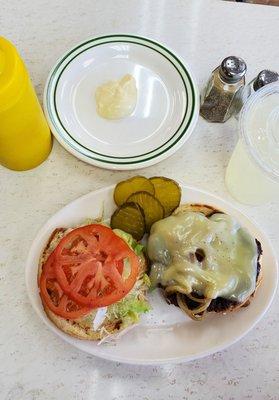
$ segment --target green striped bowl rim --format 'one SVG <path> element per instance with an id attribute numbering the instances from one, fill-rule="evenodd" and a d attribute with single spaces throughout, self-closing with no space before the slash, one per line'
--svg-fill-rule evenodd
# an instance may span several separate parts
<path id="1" fill-rule="evenodd" d="M 187 139 L 190 135 L 197 120 L 199 106 L 198 91 L 188 67 L 171 51 L 161 44 L 153 40 L 143 37 L 133 35 L 121 34 L 113 34 L 90 39 L 77 45 L 60 58 L 50 73 L 45 87 L 44 96 L 44 108 L 48 121 L 53 132 L 58 141 L 72 153 L 87 162 L 107 168 L 129 169 L 129 165 L 133 168 L 137 168 L 142 167 L 156 163 L 174 153 Z M 167 141 L 151 151 L 132 156 L 122 157 L 103 154 L 92 150 L 86 147 L 75 138 L 74 132 L 69 132 L 63 124 L 60 117 L 56 102 L 56 94 L 58 85 L 65 70 L 71 63 L 76 58 L 84 52 L 92 48 L 109 43 L 120 43 L 118 42 L 130 43 L 140 45 L 148 48 L 158 53 L 168 61 L 176 70 L 183 83 L 187 100 L 184 115 L 179 127 Z"/>

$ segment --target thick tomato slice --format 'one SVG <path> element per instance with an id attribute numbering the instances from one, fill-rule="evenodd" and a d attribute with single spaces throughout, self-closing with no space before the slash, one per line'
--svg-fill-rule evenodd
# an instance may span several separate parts
<path id="1" fill-rule="evenodd" d="M 52 253 L 49 257 L 44 267 L 41 275 L 39 284 L 40 288 L 40 294 L 42 298 L 43 303 L 54 313 L 59 316 L 66 319 L 77 319 L 89 313 L 93 309 L 85 306 L 82 306 L 71 299 L 63 291 L 56 278 L 55 272 L 53 268 L 53 264 L 54 258 Z"/>
<path id="2" fill-rule="evenodd" d="M 57 279 L 62 289 L 68 296 L 79 304 L 94 308 L 107 306 L 120 300 L 131 290 L 135 283 L 139 272 L 139 262 L 138 258 L 125 242 L 120 238 L 108 227 L 98 224 L 93 224 L 75 229 L 66 235 L 60 242 L 54 251 L 54 267 Z"/>

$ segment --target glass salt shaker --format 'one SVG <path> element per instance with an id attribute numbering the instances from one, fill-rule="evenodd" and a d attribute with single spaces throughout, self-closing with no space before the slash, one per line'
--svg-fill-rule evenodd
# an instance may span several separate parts
<path id="1" fill-rule="evenodd" d="M 204 95 L 201 104 L 200 113 L 202 117 L 211 122 L 224 122 L 228 120 L 234 112 L 235 107 L 242 89 L 245 84 L 245 76 L 247 69 L 246 64 L 242 58 L 233 56 L 229 56 L 222 61 L 221 65 L 216 68 L 213 72 L 206 87 Z"/>

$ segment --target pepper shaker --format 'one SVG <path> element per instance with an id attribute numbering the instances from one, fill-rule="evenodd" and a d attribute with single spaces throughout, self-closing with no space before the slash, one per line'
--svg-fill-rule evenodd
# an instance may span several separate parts
<path id="1" fill-rule="evenodd" d="M 233 56 L 229 56 L 222 61 L 221 65 L 216 68 L 213 72 L 206 87 L 204 95 L 201 104 L 200 113 L 202 117 L 211 122 L 224 122 L 228 120 L 234 112 L 235 106 L 239 98 L 240 93 L 245 84 L 245 76 L 247 69 L 246 64 L 242 58 Z"/>

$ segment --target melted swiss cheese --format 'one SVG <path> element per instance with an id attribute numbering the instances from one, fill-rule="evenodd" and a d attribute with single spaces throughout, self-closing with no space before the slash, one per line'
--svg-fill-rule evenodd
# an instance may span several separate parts
<path id="1" fill-rule="evenodd" d="M 243 301 L 255 291 L 257 267 L 257 246 L 254 238 L 231 216 L 219 213 L 215 214 L 208 218 L 201 213 L 193 212 L 188 212 L 166 218 L 155 223 L 152 227 L 148 242 L 148 255 L 152 262 L 151 275 L 151 281 L 154 286 L 160 283 L 164 286 L 176 284 L 181 285 L 189 294 L 193 291 L 210 299 L 221 297 L 239 302 Z M 199 254 L 204 254 L 204 258 L 195 256 L 197 249 Z"/>

